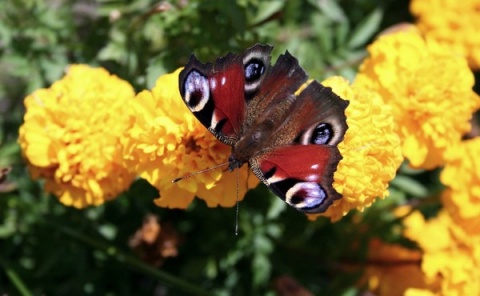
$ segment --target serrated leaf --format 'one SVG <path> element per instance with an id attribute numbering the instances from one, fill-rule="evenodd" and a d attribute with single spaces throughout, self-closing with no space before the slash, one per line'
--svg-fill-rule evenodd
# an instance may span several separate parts
<path id="1" fill-rule="evenodd" d="M 370 14 L 354 29 L 352 33 L 351 38 L 348 44 L 348 47 L 353 49 L 361 46 L 365 44 L 378 30 L 383 17 L 383 12 L 381 9 L 377 8 Z"/>
<path id="2" fill-rule="evenodd" d="M 45 78 L 48 83 L 52 83 L 59 79 L 63 75 L 66 68 L 68 64 L 68 61 L 66 57 L 65 51 L 61 49 L 56 50 L 52 50 L 52 55 L 39 57 L 38 62 L 40 66 L 45 74 Z"/>

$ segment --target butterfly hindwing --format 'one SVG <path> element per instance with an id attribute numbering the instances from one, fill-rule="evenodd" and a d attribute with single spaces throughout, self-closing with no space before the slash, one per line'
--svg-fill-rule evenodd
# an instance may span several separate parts
<path id="1" fill-rule="evenodd" d="M 342 196 L 332 188 L 333 180 L 333 173 L 338 162 L 341 158 L 340 154 L 335 147 L 324 145 L 294 145 L 280 147 L 251 160 L 250 164 L 254 173 L 278 196 L 288 204 L 297 209 L 303 212 L 312 213 L 324 212 L 333 201 Z"/>
<path id="2" fill-rule="evenodd" d="M 341 156 L 336 145 L 343 139 L 347 126 L 344 111 L 348 104 L 348 101 L 343 100 L 333 93 L 331 89 L 313 81 L 298 95 L 290 114 L 274 133 L 275 137 L 264 152 L 251 159 L 249 163 L 255 174 L 276 194 L 290 205 L 301 211 L 309 213 L 316 213 L 325 211 L 334 200 L 342 197 L 332 188 L 333 176 Z"/>

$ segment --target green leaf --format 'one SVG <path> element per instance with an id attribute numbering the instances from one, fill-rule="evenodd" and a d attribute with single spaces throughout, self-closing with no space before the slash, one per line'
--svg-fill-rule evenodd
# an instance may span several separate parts
<path id="1" fill-rule="evenodd" d="M 257 253 L 253 258 L 252 264 L 253 280 L 255 286 L 257 286 L 262 283 L 266 282 L 266 281 L 270 275 L 271 269 L 271 265 L 270 261 L 267 256 L 261 253 Z"/>
<path id="2" fill-rule="evenodd" d="M 406 193 L 412 196 L 417 197 L 424 197 L 428 195 L 428 190 L 423 184 L 416 180 L 406 176 L 401 175 L 397 175 L 394 180 L 391 181 L 391 185 L 396 187 Z"/>
<path id="3" fill-rule="evenodd" d="M 156 81 L 159 77 L 160 76 L 168 72 L 163 62 L 163 55 L 160 55 L 150 60 L 147 67 L 146 72 L 146 85 L 148 89 L 152 89 L 155 85 Z"/>
<path id="4" fill-rule="evenodd" d="M 329 20 L 337 22 L 341 22 L 345 20 L 346 16 L 342 8 L 339 4 L 338 1 L 318 1 L 310 0 L 309 2 L 318 7 Z"/>
<path id="5" fill-rule="evenodd" d="M 338 47 L 343 47 L 347 42 L 349 33 L 350 33 L 349 23 L 348 20 L 345 20 L 345 21 L 338 23 L 338 24 L 335 29 L 335 36 L 336 42 Z"/>
<path id="6" fill-rule="evenodd" d="M 272 1 L 264 1 L 260 2 L 258 7 L 257 10 L 258 11 L 257 15 L 255 15 L 251 21 L 251 23 L 256 24 L 262 22 L 275 13 L 281 10 L 285 4 L 285 0 L 276 0 Z"/>
<path id="7" fill-rule="evenodd" d="M 267 215 L 267 219 L 270 220 L 277 218 L 287 207 L 285 202 L 284 202 L 280 199 L 273 196 L 272 197 L 272 203 L 268 211 Z"/>
<path id="8" fill-rule="evenodd" d="M 383 16 L 383 12 L 381 9 L 377 8 L 369 15 L 357 26 L 355 28 L 351 36 L 350 42 L 348 43 L 348 47 L 354 49 L 359 47 L 365 44 L 378 30 L 380 26 Z"/>

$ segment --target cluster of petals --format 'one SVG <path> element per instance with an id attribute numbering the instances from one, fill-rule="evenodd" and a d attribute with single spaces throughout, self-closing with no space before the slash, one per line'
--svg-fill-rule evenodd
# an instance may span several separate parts
<path id="1" fill-rule="evenodd" d="M 480 271 L 477 266 L 480 266 L 480 232 L 469 233 L 445 210 L 441 210 L 437 216 L 428 220 L 419 212 L 415 211 L 404 220 L 405 230 L 405 236 L 410 239 L 416 242 L 423 252 L 421 268 L 428 282 L 437 282 L 437 287 L 432 289 L 432 287 L 417 291 L 420 294 L 411 294 L 414 295 L 423 295 L 420 293 L 435 295 L 480 295 Z"/>
<path id="2" fill-rule="evenodd" d="M 463 295 L 480 295 L 480 272 L 478 268 L 480 261 L 480 233 L 467 232 L 449 212 L 443 209 L 434 217 L 427 219 L 421 212 L 414 210 L 409 206 L 399 207 L 396 212 L 403 212 L 407 213 L 403 221 L 403 235 L 418 246 L 414 249 L 397 244 L 386 243 L 378 239 L 372 239 L 369 244 L 368 253 L 362 278 L 359 284 L 379 296 L 396 295 L 408 296 Z"/>
<path id="3" fill-rule="evenodd" d="M 471 234 L 476 234 L 480 235 L 480 137 L 463 141 L 448 151 L 446 155 L 446 165 L 442 171 L 440 179 L 447 187 L 442 196 L 442 204 L 449 213 L 461 227 Z"/>
<path id="4" fill-rule="evenodd" d="M 33 178 L 41 178 L 45 180 L 45 191 L 55 194 L 63 204 L 80 208 L 92 205 L 97 205 L 114 198 L 127 189 L 135 178 L 135 174 L 126 168 L 123 159 L 123 148 L 121 140 L 123 133 L 130 125 L 127 109 L 128 102 L 134 98 L 134 91 L 130 84 L 100 68 L 93 68 L 83 65 L 73 65 L 68 68 L 66 75 L 49 88 L 38 90 L 26 97 L 24 122 L 19 131 L 19 143 L 30 168 Z"/>
<path id="5" fill-rule="evenodd" d="M 451 145 L 459 142 L 464 134 L 471 129 L 470 121 L 473 113 L 480 107 L 480 98 L 472 89 L 474 82 L 474 77 L 464 57 L 455 55 L 447 48 L 430 38 L 423 38 L 414 26 L 381 36 L 368 47 L 369 56 L 362 64 L 355 80 L 355 85 L 364 87 L 378 93 L 385 103 L 392 107 L 397 132 L 401 138 L 403 155 L 407 158 L 413 167 L 430 169 L 443 165 L 445 161 L 445 154 Z"/>
<path id="6" fill-rule="evenodd" d="M 447 46 L 454 52 L 467 58 L 469 64 L 472 69 L 480 69 L 480 38 L 478 38 L 478 29 L 480 26 L 480 0 L 465 0 L 460 2 L 455 0 L 412 0 L 410 3 L 410 11 L 416 18 L 416 24 L 423 35 L 430 37 Z"/>

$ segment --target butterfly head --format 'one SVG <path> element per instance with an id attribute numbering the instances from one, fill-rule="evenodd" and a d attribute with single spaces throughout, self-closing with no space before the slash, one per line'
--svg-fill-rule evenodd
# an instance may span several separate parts
<path id="1" fill-rule="evenodd" d="M 242 162 L 236 159 L 234 155 L 235 154 L 231 154 L 228 160 L 228 171 L 232 172 L 234 170 L 241 167 L 245 162 Z"/>

